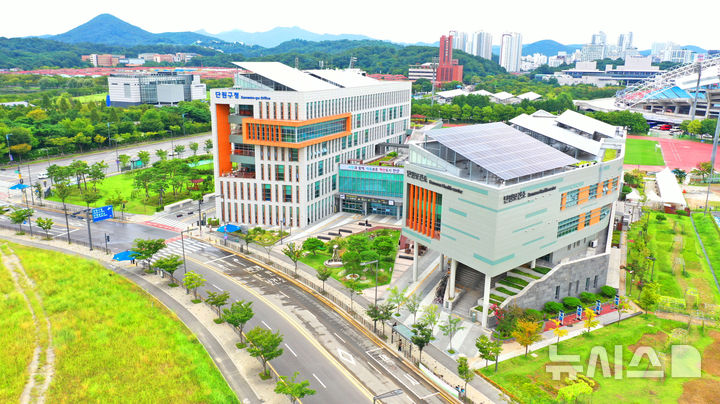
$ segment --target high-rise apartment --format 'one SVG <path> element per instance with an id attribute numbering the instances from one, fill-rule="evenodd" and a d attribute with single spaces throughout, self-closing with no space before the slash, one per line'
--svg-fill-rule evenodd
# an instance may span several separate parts
<path id="1" fill-rule="evenodd" d="M 487 59 L 492 59 L 492 36 L 489 32 L 478 31 L 473 34 L 472 39 L 472 43 L 471 54 Z"/>
<path id="2" fill-rule="evenodd" d="M 520 69 L 520 60 L 522 53 L 522 37 L 520 33 L 504 33 L 501 38 L 500 61 L 500 65 L 509 72 L 518 72 Z"/>
<path id="3" fill-rule="evenodd" d="M 453 46 L 452 48 L 453 40 L 452 34 L 451 36 L 442 36 L 440 40 L 439 53 L 439 61 L 436 74 L 437 83 L 440 83 L 454 81 L 458 81 L 462 82 L 463 76 L 463 66 L 458 64 L 458 60 L 452 58 Z"/>
<path id="4" fill-rule="evenodd" d="M 302 227 L 322 219 L 339 209 L 339 165 L 361 163 L 377 155 L 380 143 L 401 143 L 409 126 L 411 83 L 407 81 L 380 81 L 364 76 L 359 70 L 298 70 L 277 62 L 237 62 L 237 66 L 243 71 L 236 76 L 234 87 L 211 90 L 211 107 L 216 194 L 216 206 L 219 217 L 225 222 L 259 225 Z"/>

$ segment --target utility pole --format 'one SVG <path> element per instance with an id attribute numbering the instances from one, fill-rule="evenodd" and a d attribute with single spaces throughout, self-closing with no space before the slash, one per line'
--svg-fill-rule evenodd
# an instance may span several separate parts
<path id="1" fill-rule="evenodd" d="M 33 193 L 31 175 L 30 169 L 30 165 L 28 162 L 27 166 L 28 172 L 28 180 L 30 188 L 30 193 L 33 206 L 34 205 L 35 205 L 34 201 L 34 197 Z"/>
<path id="2" fill-rule="evenodd" d="M 30 237 L 33 237 L 32 227 L 31 216 L 28 216 L 28 224 L 30 233 Z M 28 211 L 31 209 L 29 203 L 27 196 L 25 193 L 25 189 L 23 189 L 23 194 L 24 192 L 26 204 Z M 32 189 L 30 189 L 30 192 L 32 192 Z"/>
<path id="3" fill-rule="evenodd" d="M 88 208 L 86 212 L 86 217 L 88 233 L 89 247 L 89 248 L 92 252 L 93 249 L 91 232 L 90 219 L 90 213 L 92 209 L 88 205 Z"/>
<path id="4" fill-rule="evenodd" d="M 431 106 L 434 106 L 435 88 L 437 81 L 437 70 L 439 61 L 439 57 L 433 57 L 432 60 L 433 77 L 432 78 L 431 102 Z"/>
<path id="5" fill-rule="evenodd" d="M 691 121 L 695 119 L 698 96 L 702 70 L 702 58 L 698 56 L 698 59 L 696 63 L 698 75 L 696 85 L 694 97 L 690 112 L 690 119 Z M 707 109 L 710 105 L 709 99 Z"/>
<path id="6" fill-rule="evenodd" d="M 707 215 L 708 211 L 708 207 L 710 190 L 714 169 L 718 144 L 718 138 L 720 134 L 720 124 L 716 124 L 716 128 L 714 136 L 711 157 L 711 165 L 706 196 L 706 200 L 704 214 Z"/>

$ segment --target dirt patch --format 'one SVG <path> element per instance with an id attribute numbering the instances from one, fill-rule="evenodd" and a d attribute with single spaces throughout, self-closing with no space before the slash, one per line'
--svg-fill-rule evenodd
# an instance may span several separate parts
<path id="1" fill-rule="evenodd" d="M 632 345 L 628 346 L 628 349 L 633 352 L 638 348 L 642 346 L 647 346 L 651 347 L 655 349 L 659 349 L 664 347 L 666 342 L 669 338 L 667 334 L 661 331 L 656 332 L 658 333 L 650 334 L 644 334 L 637 343 Z"/>
<path id="2" fill-rule="evenodd" d="M 703 378 L 701 379 L 694 379 L 683 384 L 683 393 L 677 402 L 683 404 L 708 403 L 717 402 L 717 399 L 720 394 L 720 383 L 716 380 Z"/>
<path id="3" fill-rule="evenodd" d="M 703 371 L 712 375 L 716 376 L 720 376 L 720 332 L 712 331 L 709 335 L 714 339 L 713 343 L 705 349 L 702 355 L 702 364 L 701 366 Z"/>

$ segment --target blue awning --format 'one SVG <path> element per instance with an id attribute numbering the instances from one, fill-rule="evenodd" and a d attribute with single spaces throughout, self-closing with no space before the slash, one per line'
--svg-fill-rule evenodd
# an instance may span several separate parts
<path id="1" fill-rule="evenodd" d="M 239 226 L 231 224 L 227 224 L 220 227 L 216 230 L 219 232 L 226 233 L 224 232 L 231 233 L 237 231 L 241 229 Z"/>
<path id="2" fill-rule="evenodd" d="M 29 185 L 23 184 L 17 184 L 10 187 L 8 188 L 11 190 L 21 190 L 29 187 Z"/>
<path id="3" fill-rule="evenodd" d="M 135 254 L 137 254 L 137 253 L 130 250 L 128 250 L 116 254 L 113 256 L 113 260 L 120 261 L 129 261 L 133 259 Z"/>

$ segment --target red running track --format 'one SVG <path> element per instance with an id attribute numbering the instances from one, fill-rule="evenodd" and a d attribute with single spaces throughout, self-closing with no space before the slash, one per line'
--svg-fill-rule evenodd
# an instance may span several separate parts
<path id="1" fill-rule="evenodd" d="M 658 141 L 661 147 L 666 166 L 672 169 L 676 168 L 680 168 L 686 171 L 696 168 L 699 163 L 711 161 L 712 143 L 704 143 L 688 140 L 669 139 L 645 136 L 637 136 L 629 135 L 628 138 L 632 139 L 653 140 Z M 660 171 L 664 166 L 639 166 L 641 170 L 650 171 Z M 624 168 L 629 169 L 639 168 L 637 165 L 625 165 Z M 720 158 L 715 165 L 715 169 L 720 169 Z"/>

